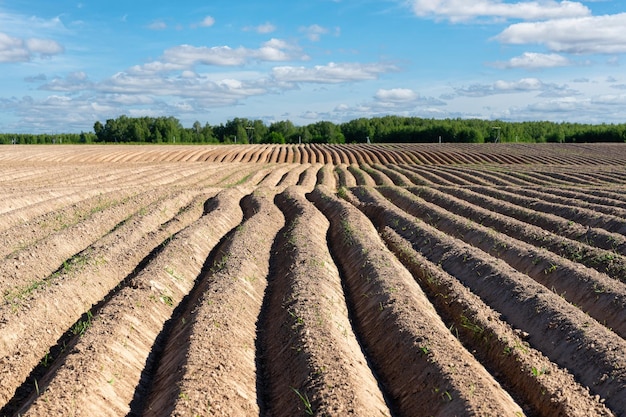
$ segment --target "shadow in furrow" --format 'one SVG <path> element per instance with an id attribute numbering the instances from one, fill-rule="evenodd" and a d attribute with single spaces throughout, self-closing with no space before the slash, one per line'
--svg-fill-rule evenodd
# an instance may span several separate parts
<path id="1" fill-rule="evenodd" d="M 368 367 L 371 371 L 376 381 L 380 391 L 392 417 L 396 417 L 401 415 L 395 406 L 390 396 L 388 391 L 383 384 L 380 377 L 376 371 L 376 366 L 372 362 L 370 356 L 365 348 L 363 337 L 359 329 L 355 324 L 359 320 L 357 316 L 354 301 L 357 297 L 353 290 L 352 292 L 347 284 L 346 272 L 341 258 L 341 251 L 338 247 L 337 241 L 331 237 L 332 232 L 329 227 L 326 237 L 327 244 L 331 257 L 337 268 L 341 281 L 341 286 L 344 294 L 348 313 L 348 318 L 351 325 L 352 332 L 355 336 L 364 358 Z M 307 195 L 308 200 L 315 204 L 315 202 L 311 196 Z"/>
<path id="2" fill-rule="evenodd" d="M 145 415 L 151 397 L 165 390 L 166 385 L 171 388 L 176 382 L 174 374 L 168 374 L 169 378 L 165 378 L 164 382 L 157 382 L 155 378 L 160 367 L 164 365 L 164 354 L 175 345 L 182 353 L 188 349 L 192 326 L 180 326 L 181 321 L 185 318 L 190 316 L 201 297 L 208 289 L 211 271 L 224 255 L 228 253 L 231 240 L 237 229 L 238 225 L 224 235 L 211 251 L 205 261 L 192 289 L 182 300 L 174 310 L 170 319 L 166 321 L 154 344 L 153 348 L 146 360 L 146 363 L 141 375 L 140 381 L 136 388 L 127 417 Z M 248 194 L 240 202 L 240 206 L 243 212 L 243 218 L 242 223 L 254 215 L 259 208 Z M 205 216 L 217 207 L 220 203 L 213 198 L 205 203 Z M 181 369 L 185 364 L 186 355 L 177 355 L 177 367 Z M 167 402 L 168 409 L 161 410 L 161 415 L 169 415 L 174 405 L 172 400 Z M 180 394 L 176 391 L 174 398 Z"/>
<path id="3" fill-rule="evenodd" d="M 273 300 L 279 294 L 284 293 L 284 288 L 285 284 L 279 279 L 281 272 L 284 268 L 276 258 L 280 254 L 286 243 L 290 227 L 292 227 L 291 223 L 286 217 L 284 227 L 280 229 L 271 247 L 269 269 L 266 289 L 264 294 L 261 308 L 256 325 L 257 327 L 257 336 L 255 340 L 255 361 L 257 373 L 256 378 L 257 402 L 260 416 L 272 416 L 271 397 L 271 390 L 269 378 L 269 363 L 272 358 L 268 347 L 269 341 L 275 335 L 267 333 L 268 324 L 273 318 L 277 317 Z"/>
<path id="4" fill-rule="evenodd" d="M 68 355 L 72 352 L 80 337 L 88 328 L 93 320 L 97 319 L 102 309 L 123 289 L 131 285 L 135 277 L 154 259 L 160 254 L 176 234 L 174 234 L 157 246 L 145 257 L 141 260 L 131 273 L 121 280 L 119 284 L 81 316 L 56 342 L 24 381 L 16 390 L 15 394 L 0 411 L 0 416 L 12 415 L 25 408 L 44 390 L 48 383 L 55 375 L 58 369 L 62 367 Z M 55 273 L 61 272 L 64 267 L 60 267 Z"/>

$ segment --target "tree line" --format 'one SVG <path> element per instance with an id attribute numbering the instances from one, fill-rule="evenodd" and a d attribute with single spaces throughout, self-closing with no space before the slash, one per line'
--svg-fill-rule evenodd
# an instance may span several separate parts
<path id="1" fill-rule="evenodd" d="M 56 134 L 0 134 L 0 144 L 100 143 L 177 143 L 224 144 L 269 143 L 279 144 L 290 143 L 421 143 L 435 142 L 472 143 L 497 142 L 546 142 L 567 143 L 626 142 L 626 124 L 598 124 L 560 123 L 544 121 L 510 122 L 474 119 L 426 119 L 414 117 L 390 116 L 371 118 L 361 118 L 338 124 L 327 121 L 320 121 L 304 126 L 296 126 L 290 120 L 276 122 L 266 125 L 263 121 L 243 118 L 235 118 L 219 125 L 201 124 L 198 120 L 190 127 L 184 127 L 176 117 L 130 117 L 124 115 L 108 120 L 104 123 L 96 120 L 92 132 Z"/>

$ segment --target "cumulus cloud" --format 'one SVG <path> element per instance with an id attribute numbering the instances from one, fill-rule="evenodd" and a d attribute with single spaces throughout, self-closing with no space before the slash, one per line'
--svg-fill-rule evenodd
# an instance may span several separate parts
<path id="1" fill-rule="evenodd" d="M 33 38 L 23 39 L 10 36 L 4 33 L 0 32 L 0 63 L 15 62 L 24 62 L 31 61 L 33 57 L 38 56 L 42 58 L 46 58 L 63 53 L 64 49 L 62 45 L 55 41 L 50 39 Z"/>
<path id="2" fill-rule="evenodd" d="M 606 95 L 601 95 L 593 98 L 592 101 L 593 104 L 610 105 L 616 105 L 621 106 L 626 105 L 626 94 L 604 94 Z"/>
<path id="3" fill-rule="evenodd" d="M 25 41 L 26 48 L 32 53 L 36 53 L 42 56 L 50 56 L 59 54 L 63 52 L 64 48 L 60 44 L 55 41 L 48 39 L 42 39 L 32 38 Z"/>
<path id="4" fill-rule="evenodd" d="M 82 72 L 72 72 L 64 78 L 56 77 L 49 82 L 39 87 L 40 90 L 44 90 L 62 92 L 66 92 L 81 91 L 90 89 L 93 87 L 93 83 L 88 80 L 86 73 Z"/>
<path id="5" fill-rule="evenodd" d="M 462 22 L 469 21 L 479 18 L 489 18 L 499 20 L 519 19 L 531 21 L 572 17 L 588 16 L 592 13 L 586 6 L 579 2 L 565 1 L 558 2 L 553 0 L 533 1 L 520 1 L 513 3 L 506 3 L 500 0 L 413 0 L 411 4 L 416 15 L 422 17 L 427 17 L 454 22 Z"/>
<path id="6" fill-rule="evenodd" d="M 413 90 L 405 88 L 395 88 L 393 89 L 380 89 L 373 95 L 373 100 L 355 105 L 351 106 L 347 104 L 343 103 L 335 107 L 334 112 L 335 119 L 351 119 L 359 117 L 376 117 L 390 114 L 394 114 L 408 116 L 431 117 L 440 117 L 447 114 L 443 107 L 446 103 L 438 99 L 430 97 L 423 97 Z"/>
<path id="7" fill-rule="evenodd" d="M 571 97 L 565 97 L 567 98 L 562 98 L 539 102 L 528 106 L 528 109 L 534 112 L 541 113 L 549 112 L 552 113 L 569 113 L 575 111 L 580 111 L 588 109 L 591 102 L 589 99 L 582 99 L 582 100 Z"/>
<path id="8" fill-rule="evenodd" d="M 282 40 L 272 39 L 262 44 L 257 50 L 243 47 L 232 48 L 228 46 L 202 47 L 187 45 L 182 45 L 170 48 L 166 50 L 160 60 L 143 65 L 134 67 L 134 71 L 145 71 L 152 72 L 177 70 L 190 68 L 196 65 L 229 66 L 241 66 L 253 60 L 274 62 L 296 60 L 304 60 L 308 57 L 303 54 L 300 48 Z"/>
<path id="9" fill-rule="evenodd" d="M 297 66 L 280 66 L 273 68 L 272 73 L 273 78 L 280 81 L 298 83 L 304 82 L 315 83 L 337 83 L 377 79 L 380 74 L 391 72 L 395 72 L 399 69 L 393 65 L 381 63 L 331 63 L 324 65 L 318 65 L 311 67 Z"/>
<path id="10" fill-rule="evenodd" d="M 175 97 L 181 100 L 194 100 L 202 108 L 231 105 L 244 98 L 256 95 L 266 94 L 268 91 L 261 80 L 251 80 L 245 81 L 227 78 L 215 80 L 206 75 L 187 72 L 183 75 L 144 74 L 137 74 L 125 72 L 120 72 L 94 86 L 93 89 L 108 96 L 113 95 L 122 97 L 138 95 L 144 97 Z"/>
<path id="11" fill-rule="evenodd" d="M 107 108 L 98 105 L 93 101 L 93 97 L 84 96 L 78 97 L 70 97 L 58 95 L 52 95 L 41 99 L 27 96 L 20 99 L 0 100 L 0 108 L 6 108 L 18 116 L 21 124 L 29 126 L 29 132 L 48 132 L 52 129 L 77 131 L 84 130 L 86 126 L 93 126 L 94 120 L 98 120 L 98 116 L 103 111 L 112 116 L 116 116 L 114 107 Z"/>
<path id="12" fill-rule="evenodd" d="M 626 53 L 626 13 L 611 15 L 556 19 L 538 22 L 524 22 L 511 25 L 494 38 L 499 41 L 506 44 L 543 44 L 553 52 L 577 54 L 615 54 Z"/>
<path id="13" fill-rule="evenodd" d="M 379 89 L 375 95 L 375 99 L 382 101 L 401 102 L 414 101 L 418 97 L 417 93 L 410 89 L 397 88 L 388 90 L 384 89 Z"/>
<path id="14" fill-rule="evenodd" d="M 224 66 L 233 66 L 245 64 L 247 56 L 246 49 L 241 47 L 234 49 L 228 46 L 206 47 L 199 47 L 188 45 L 181 45 L 165 50 L 163 58 L 166 63 L 175 63 L 174 65 L 185 67 L 191 67 L 197 64 Z"/>
<path id="15" fill-rule="evenodd" d="M 484 97 L 501 94 L 507 94 L 535 92 L 543 95 L 556 96 L 571 95 L 576 93 L 571 90 L 565 85 L 560 86 L 552 83 L 545 83 L 536 78 L 524 78 L 516 81 L 509 81 L 499 80 L 491 84 L 475 84 L 468 87 L 458 88 L 455 89 L 456 94 L 460 96 L 473 97 Z"/>
<path id="16" fill-rule="evenodd" d="M 494 66 L 505 69 L 512 69 L 521 68 L 535 70 L 533 69 L 551 68 L 569 66 L 573 64 L 571 60 L 559 54 L 544 54 L 540 53 L 526 52 L 520 56 L 512 58 L 506 62 L 498 62 L 494 63 Z"/>

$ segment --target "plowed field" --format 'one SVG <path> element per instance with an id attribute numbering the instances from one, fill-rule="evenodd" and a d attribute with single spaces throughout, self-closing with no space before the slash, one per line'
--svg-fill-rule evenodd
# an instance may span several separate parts
<path id="1" fill-rule="evenodd" d="M 408 144 L 396 145 L 85 146 L 3 146 L 0 155 L 0 416 L 307 416 L 521 416 L 626 416 L 626 145 Z"/>

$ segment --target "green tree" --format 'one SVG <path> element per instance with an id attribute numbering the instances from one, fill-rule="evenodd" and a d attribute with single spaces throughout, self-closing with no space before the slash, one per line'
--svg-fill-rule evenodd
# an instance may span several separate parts
<path id="1" fill-rule="evenodd" d="M 285 138 L 281 133 L 277 132 L 270 132 L 266 137 L 266 143 L 279 144 L 285 144 L 286 142 Z"/>

